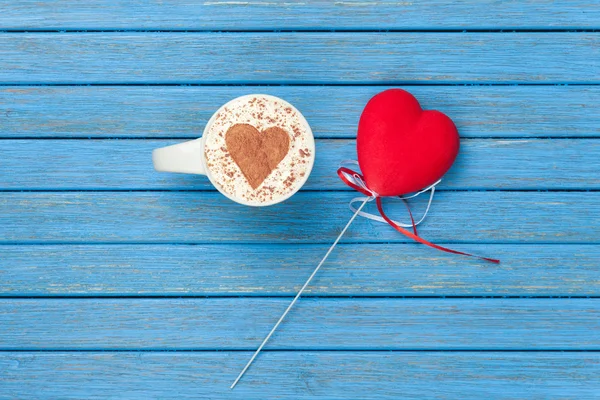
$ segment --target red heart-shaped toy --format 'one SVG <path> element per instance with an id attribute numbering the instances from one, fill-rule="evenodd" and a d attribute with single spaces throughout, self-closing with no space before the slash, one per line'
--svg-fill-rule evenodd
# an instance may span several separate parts
<path id="1" fill-rule="evenodd" d="M 360 118 L 357 137 L 357 145 L 358 161 L 367 187 L 381 196 L 397 196 L 424 189 L 437 181 L 446 173 L 453 163 L 459 151 L 459 137 L 456 127 L 450 118 L 441 112 L 432 110 L 424 111 L 415 97 L 408 92 L 400 89 L 390 89 L 375 95 L 367 104 Z"/>

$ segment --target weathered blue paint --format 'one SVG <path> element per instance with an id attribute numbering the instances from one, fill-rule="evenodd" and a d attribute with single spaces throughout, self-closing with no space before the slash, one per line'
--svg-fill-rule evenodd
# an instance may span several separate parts
<path id="1" fill-rule="evenodd" d="M 293 104 L 306 116 L 317 138 L 354 138 L 360 113 L 369 99 L 378 92 L 390 88 L 386 86 L 263 86 L 256 87 L 232 86 L 205 87 L 201 86 L 48 86 L 20 87 L 0 87 L 0 137 L 23 137 L 44 138 L 60 137 L 77 138 L 119 137 L 126 138 L 161 138 L 178 137 L 195 138 L 201 135 L 207 121 L 220 105 L 235 97 L 256 92 L 280 96 Z M 462 137 L 596 137 L 600 136 L 600 86 L 409 86 L 405 88 L 416 96 L 424 108 L 441 110 L 455 121 Z"/>
<path id="2" fill-rule="evenodd" d="M 262 352 L 252 371 L 233 392 L 227 388 L 250 356 L 251 352 L 86 352 L 24 353 L 8 352 L 0 354 L 0 369 L 3 374 L 3 390 L 0 397 L 8 399 L 23 397 L 29 398 L 94 399 L 119 398 L 140 399 L 157 398 L 266 399 L 264 397 L 292 399 L 422 399 L 426 397 L 438 399 L 479 399 L 564 398 L 593 399 L 599 393 L 600 353 L 585 352 L 416 352 Z"/>
<path id="3" fill-rule="evenodd" d="M 522 349 L 549 350 L 600 350 L 600 310 L 597 299 L 340 299 L 311 298 L 300 301 L 265 348 L 296 350 L 401 350 L 499 350 Z M 176 350 L 253 350 L 291 299 L 239 298 L 188 299 L 0 299 L 0 349 L 11 350 L 21 349 L 42 350 L 88 349 L 101 350 L 132 349 Z"/>
<path id="4" fill-rule="evenodd" d="M 297 194 L 287 201 L 271 207 L 251 208 L 234 203 L 215 192 L 117 192 L 35 193 L 0 193 L 0 243 L 231 243 L 331 243 L 351 216 L 347 203 L 357 194 L 348 192 L 306 192 Z M 427 220 L 419 229 L 420 234 L 433 241 L 457 243 L 600 243 L 600 216 L 597 211 L 600 192 L 478 192 L 438 192 Z M 358 217 L 341 242 L 413 242 L 386 224 Z M 402 201 L 391 199 L 383 202 L 388 215 L 404 221 L 409 219 Z M 413 208 L 416 214 L 425 207 L 426 199 Z M 372 203 L 367 210 L 377 213 Z M 424 246 L 423 252 L 437 252 Z"/>
<path id="5" fill-rule="evenodd" d="M 15 31 L 0 33 L 0 185 L 0 265 L 0 398 L 329 398 L 594 398 L 600 393 L 599 252 L 600 35 L 600 6 L 579 1 L 462 2 L 322 1 L 301 2 L 175 1 L 19 1 L 1 5 L 0 28 Z M 458 249 L 501 258 L 500 266 L 445 254 L 411 243 L 387 226 L 359 218 L 312 285 L 270 344 L 271 349 L 295 349 L 264 352 L 234 392 L 227 389 L 250 355 L 248 351 L 257 345 L 349 216 L 346 203 L 352 196 L 333 174 L 338 160 L 354 157 L 355 128 L 362 107 L 374 93 L 405 82 L 425 107 L 442 110 L 455 120 L 464 139 L 461 156 L 444 181 L 430 217 L 420 230 L 423 236 Z M 308 189 L 283 205 L 261 210 L 238 207 L 210 189 L 204 178 L 153 173 L 149 155 L 152 148 L 199 136 L 208 118 L 224 101 L 249 92 L 263 92 L 287 98 L 305 114 L 318 137 L 319 155 Z M 86 30 L 124 30 L 126 32 L 20 32 L 26 30 Z M 390 215 L 407 218 L 401 204 L 389 204 Z M 164 84 L 216 84 L 218 86 L 168 86 Z M 80 140 L 89 138 L 125 138 L 138 140 Z M 462 33 L 461 29 L 498 31 Z"/>
<path id="6" fill-rule="evenodd" d="M 293 296 L 326 251 L 328 245 L 267 245 L 263 243 L 254 245 L 233 244 L 229 245 L 56 245 L 2 246 L 0 261 L 0 296 L 277 296 Z M 503 261 L 496 267 L 476 260 L 433 251 L 416 244 L 342 244 L 336 249 L 305 292 L 306 296 L 600 296 L 600 280 L 598 276 L 598 261 L 600 257 L 600 245 L 460 245 L 463 249 L 478 254 L 489 254 Z"/>
<path id="7" fill-rule="evenodd" d="M 352 33 L 188 33 L 102 32 L 98 33 L 0 33 L 0 48 L 4 56 L 0 60 L 0 84 L 70 83 L 84 84 L 95 83 L 247 84 L 251 83 L 300 84 L 360 83 L 364 84 L 439 83 L 506 83 L 564 83 L 600 83 L 600 35 L 593 33 L 552 32 L 548 33 L 406 33 L 402 32 Z M 27 68 L 13 68 L 16 64 Z"/>
<path id="8" fill-rule="evenodd" d="M 22 0 L 4 4 L 0 17 L 0 29 L 160 29 L 207 30 L 284 29 L 430 29 L 451 28 L 457 29 L 474 28 L 484 29 L 539 28 L 599 28 L 600 14 L 594 2 L 588 2 L 563 0 L 548 2 L 530 0 L 518 1 L 470 0 L 455 2 L 444 0 L 417 1 L 361 0 L 328 1 L 324 0 L 273 2 L 217 0 L 200 2 L 192 0 L 167 0 L 155 1 L 131 0 L 124 3 L 112 0 L 90 0 L 83 2 L 75 0 L 50 1 Z"/>
<path id="9" fill-rule="evenodd" d="M 148 164 L 152 149 L 184 141 L 177 140 L 4 140 L 0 142 L 0 151 L 4 156 L 0 158 L 0 190 L 192 190 L 215 190 L 207 178 L 193 175 L 173 174 L 157 174 Z M 521 190 L 600 189 L 600 140 L 594 139 L 549 140 L 545 139 L 467 139 L 462 141 L 460 153 L 456 163 L 439 185 L 440 189 L 462 190 L 501 189 Z M 331 140 L 319 139 L 317 143 L 317 156 L 314 171 L 303 189 L 314 190 L 352 190 L 337 177 L 336 171 L 341 160 L 356 159 L 355 140 Z"/>

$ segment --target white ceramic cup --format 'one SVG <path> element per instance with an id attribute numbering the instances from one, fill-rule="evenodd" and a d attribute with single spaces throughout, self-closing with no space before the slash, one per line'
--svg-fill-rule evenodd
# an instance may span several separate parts
<path id="1" fill-rule="evenodd" d="M 239 97 L 232 100 L 220 107 L 213 115 L 205 126 L 203 134 L 201 138 L 153 150 L 152 157 L 155 171 L 206 175 L 214 187 L 226 197 L 240 204 L 252 206 L 266 206 L 276 204 L 289 198 L 297 192 L 305 183 L 309 176 L 313 166 L 315 157 L 315 146 L 312 131 L 308 123 L 304 117 L 295 107 L 284 100 L 274 96 L 261 94 L 252 94 Z M 233 196 L 223 191 L 218 184 L 214 181 L 209 168 L 207 168 L 204 148 L 206 139 L 211 127 L 220 111 L 236 102 L 254 97 L 261 97 L 272 101 L 276 101 L 295 111 L 299 117 L 300 121 L 303 125 L 310 151 L 310 159 L 308 160 L 305 174 L 292 191 L 283 196 L 267 202 L 249 202 L 241 198 Z"/>

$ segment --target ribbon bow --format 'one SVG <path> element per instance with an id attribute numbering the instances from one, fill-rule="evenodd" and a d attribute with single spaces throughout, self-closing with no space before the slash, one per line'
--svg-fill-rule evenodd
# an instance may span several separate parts
<path id="1" fill-rule="evenodd" d="M 428 246 L 445 252 L 478 258 L 493 263 L 499 264 L 500 260 L 475 255 L 447 248 L 428 241 L 419 236 L 417 231 L 417 227 L 425 218 L 430 208 L 435 190 L 435 186 L 441 182 L 441 179 L 427 188 L 420 191 L 410 196 L 398 196 L 403 202 L 407 208 L 411 221 L 410 225 L 400 223 L 389 218 L 384 212 L 382 202 L 382 197 L 372 190 L 368 188 L 361 174 L 346 167 L 340 167 L 337 171 L 338 175 L 343 182 L 355 190 L 367 196 L 367 198 L 362 197 L 358 197 L 351 200 L 349 206 L 357 215 L 381 222 L 387 223 L 396 230 L 415 241 Z M 431 191 L 426 211 L 418 222 L 415 222 L 407 200 L 428 191 Z M 364 212 L 353 207 L 353 203 L 360 201 L 364 202 L 375 200 L 380 216 Z M 406 229 L 412 227 L 412 232 Z M 353 165 L 359 163 L 352 161 Z"/>

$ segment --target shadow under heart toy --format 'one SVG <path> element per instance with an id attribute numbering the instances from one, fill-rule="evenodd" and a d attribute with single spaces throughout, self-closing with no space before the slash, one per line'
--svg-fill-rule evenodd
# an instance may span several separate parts
<path id="1" fill-rule="evenodd" d="M 358 163 L 361 173 L 343 166 L 338 169 L 338 174 L 342 181 L 365 196 L 352 199 L 349 206 L 354 213 L 325 255 L 243 369 L 231 386 L 232 390 L 247 370 L 297 301 L 356 217 L 361 216 L 388 224 L 399 232 L 416 241 L 441 251 L 478 258 L 493 263 L 499 263 L 499 260 L 474 255 L 446 248 L 430 242 L 420 237 L 417 232 L 417 225 L 423 221 L 429 210 L 437 184 L 441 182 L 441 178 L 450 168 L 458 155 L 459 147 L 459 135 L 455 125 L 449 117 L 439 111 L 423 110 L 415 97 L 408 92 L 400 89 L 390 89 L 375 95 L 367 104 L 361 116 L 358 127 L 357 140 Z M 402 224 L 389 218 L 383 211 L 382 197 L 396 197 L 405 202 L 412 224 Z M 426 211 L 419 221 L 415 222 L 406 200 L 428 191 L 431 192 Z M 361 211 L 365 205 L 374 199 L 380 216 Z M 354 208 L 353 203 L 362 202 L 358 208 Z M 404 228 L 413 228 L 411 232 Z"/>

